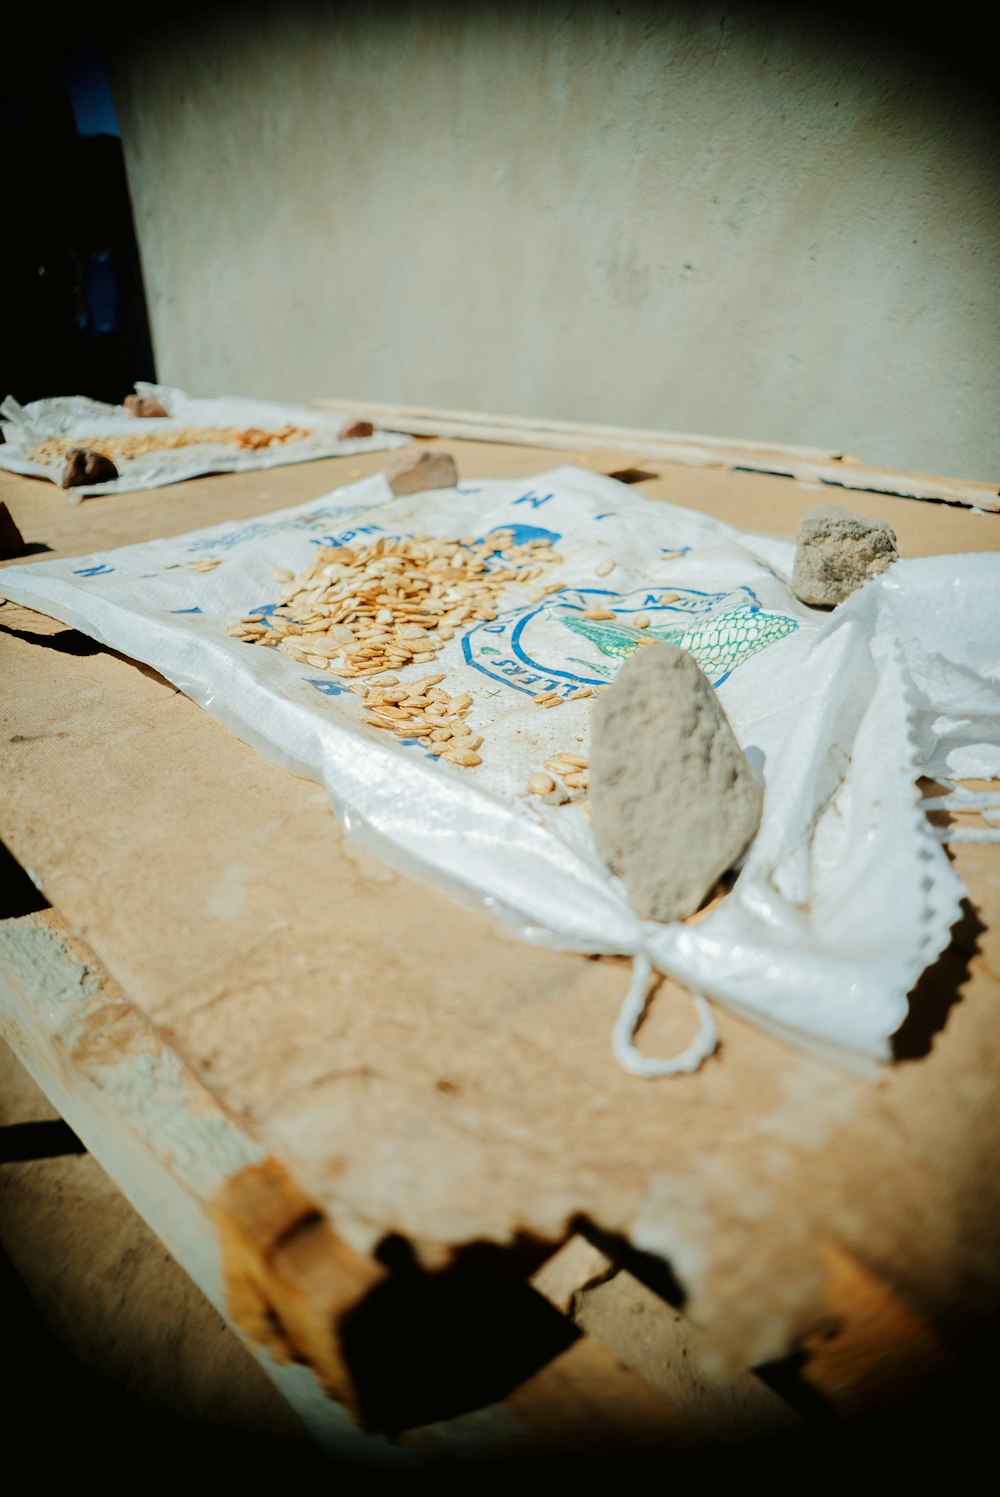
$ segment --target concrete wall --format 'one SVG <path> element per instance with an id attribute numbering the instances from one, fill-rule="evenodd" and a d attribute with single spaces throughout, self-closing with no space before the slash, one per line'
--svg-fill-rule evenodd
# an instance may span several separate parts
<path id="1" fill-rule="evenodd" d="M 997 309 L 998 144 L 982 104 L 953 75 L 926 73 L 890 43 L 709 5 L 662 11 L 630 5 L 397 8 L 357 4 L 348 13 L 316 1 L 199 18 L 139 38 L 110 65 L 136 211 L 160 377 L 203 394 L 230 391 L 296 399 L 338 395 L 617 423 L 844 448 L 874 462 L 987 480 L 1000 476 L 1000 316 Z"/>

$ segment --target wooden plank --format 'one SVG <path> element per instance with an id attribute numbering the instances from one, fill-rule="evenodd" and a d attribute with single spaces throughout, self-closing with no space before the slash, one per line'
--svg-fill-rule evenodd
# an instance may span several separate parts
<path id="1" fill-rule="evenodd" d="M 607 1347 L 657 1391 L 707 1440 L 752 1440 L 794 1433 L 802 1423 L 791 1407 L 748 1369 L 728 1374 L 716 1367 L 698 1332 L 686 1317 L 578 1233 L 534 1274 L 532 1284 L 576 1324 Z M 879 1276 L 835 1242 L 825 1248 L 824 1316 L 800 1336 L 791 1365 L 783 1370 L 784 1380 L 794 1385 L 799 1378 L 839 1415 L 848 1418 L 882 1412 L 924 1388 L 956 1364 L 956 1355 L 934 1328 Z"/>
<path id="2" fill-rule="evenodd" d="M 297 1361 L 311 1369 L 325 1391 L 357 1420 L 359 1412 L 356 1384 L 345 1358 L 338 1330 L 339 1321 L 386 1276 L 379 1264 L 358 1254 L 339 1241 L 315 1203 L 295 1183 L 276 1161 L 267 1157 L 231 1174 L 212 1197 L 210 1207 L 221 1247 L 227 1311 L 233 1322 L 254 1346 L 266 1346 L 279 1362 Z"/>
<path id="3" fill-rule="evenodd" d="M 586 1438 L 614 1445 L 640 1435 L 656 1441 L 691 1431 L 650 1389 L 601 1347 L 573 1345 L 511 1390 L 509 1401 L 392 1441 L 357 1429 L 355 1387 L 337 1336 L 338 1323 L 388 1274 L 382 1264 L 363 1259 L 339 1241 L 324 1216 L 278 1164 L 225 1112 L 135 1009 L 55 910 L 0 922 L 0 1032 L 93 1154 L 207 1297 L 243 1337 L 316 1438 L 340 1457 L 380 1465 L 462 1455 L 479 1457 L 508 1448 L 524 1453 L 576 1448 Z"/>
<path id="4" fill-rule="evenodd" d="M 802 1432 L 803 1422 L 787 1403 L 750 1370 L 727 1373 L 716 1366 L 699 1333 L 684 1315 L 577 1233 L 534 1275 L 531 1283 L 565 1314 L 640 1376 L 707 1441 L 754 1441 Z M 786 1380 L 800 1377 L 838 1415 L 847 1418 L 878 1413 L 898 1405 L 955 1366 L 958 1358 L 934 1328 L 879 1276 L 834 1242 L 825 1249 L 824 1318 L 801 1336 L 795 1354 L 807 1354 L 800 1371 L 786 1369 Z"/>
<path id="5" fill-rule="evenodd" d="M 722 465 L 736 470 L 768 474 L 830 487 L 830 500 L 835 503 L 837 488 L 943 502 L 1000 513 L 1000 486 L 996 483 L 951 479 L 871 466 L 852 456 L 819 449 L 592 424 L 324 398 L 314 403 L 339 412 L 362 411 L 387 429 L 418 435 L 536 446 L 581 454 L 595 447 L 639 455 L 643 458 L 696 467 Z"/>
<path id="6" fill-rule="evenodd" d="M 0 1032 L 27 1070 L 119 1188 L 221 1315 L 230 1311 L 220 1238 L 213 1217 L 213 1205 L 232 1178 L 266 1163 L 264 1151 L 210 1096 L 53 910 L 0 922 Z M 320 1443 L 341 1454 L 368 1461 L 394 1458 L 390 1446 L 361 1435 L 343 1407 L 329 1400 L 313 1370 L 276 1359 L 267 1340 L 243 1338 Z"/>
<path id="7" fill-rule="evenodd" d="M 608 1054 L 607 1031 L 628 975 L 622 964 L 544 952 L 513 941 L 486 920 L 396 876 L 340 836 L 320 790 L 267 765 L 154 676 L 96 648 L 76 655 L 55 642 L 0 628 L 0 650 L 18 717 L 0 759 L 6 840 L 230 1116 L 286 1167 L 349 1247 L 368 1255 L 386 1233 L 401 1235 L 428 1270 L 476 1241 L 513 1244 L 526 1235 L 557 1248 L 578 1216 L 673 1262 L 708 1348 L 741 1366 L 782 1355 L 821 1301 L 830 1221 L 848 1247 L 942 1306 L 961 1284 L 991 1280 L 974 1265 L 996 1245 L 997 1212 L 984 1211 L 988 1230 L 959 1230 L 962 1192 L 995 1202 L 998 1121 L 987 1101 L 995 1082 L 997 864 L 992 849 L 962 847 L 955 858 L 979 911 L 920 1001 L 933 1022 L 925 1047 L 873 1092 L 722 1016 L 723 1052 L 700 1073 L 663 1088 L 620 1075 Z M 674 467 L 647 486 L 738 522 L 740 508 L 779 529 L 785 493 L 807 504 L 807 491 L 758 475 Z M 964 511 L 889 499 L 905 553 L 976 548 L 993 520 Z M 60 529 L 40 486 L 21 480 L 11 507 L 52 525 L 53 549 L 80 549 L 88 526 L 124 541 L 156 522 L 148 511 L 81 506 Z M 646 1026 L 652 1048 L 685 1042 L 689 1020 L 684 994 L 665 983 Z M 523 474 L 558 461 L 558 454 L 476 446 L 478 472 Z M 215 519 L 259 502 L 238 479 L 205 480 Z M 167 492 L 166 512 L 188 504 L 195 482 Z M 452 443 L 470 473 L 469 448 Z"/>
<path id="8" fill-rule="evenodd" d="M 532 1277 L 534 1286 L 648 1384 L 684 1419 L 693 1437 L 707 1444 L 750 1442 L 802 1432 L 802 1421 L 779 1396 L 749 1370 L 716 1370 L 696 1328 L 675 1308 L 580 1235 L 575 1235 Z"/>
<path id="9" fill-rule="evenodd" d="M 624 441 L 638 439 L 645 448 L 651 443 L 675 445 L 682 450 L 735 452 L 748 456 L 772 456 L 779 452 L 817 460 L 832 460 L 839 455 L 834 450 L 809 447 L 789 447 L 743 439 L 700 436 L 607 424 L 600 424 L 404 404 L 368 403 L 356 400 L 325 398 L 314 401 L 317 406 L 359 415 L 364 411 L 379 412 L 378 422 L 391 430 L 402 430 L 416 434 L 462 436 L 475 441 L 477 431 L 493 430 L 504 435 L 496 437 L 487 436 L 486 440 L 519 442 L 534 434 L 540 446 L 559 447 L 553 436 L 571 437 L 582 451 L 607 438 L 613 447 Z M 447 433 L 421 432 L 421 427 L 444 423 L 457 429 Z"/>
<path id="10" fill-rule="evenodd" d="M 579 1296 L 583 1291 L 607 1280 L 617 1271 L 616 1265 L 607 1255 L 578 1233 L 574 1233 L 542 1266 L 532 1277 L 533 1286 L 565 1315 L 572 1316 Z"/>

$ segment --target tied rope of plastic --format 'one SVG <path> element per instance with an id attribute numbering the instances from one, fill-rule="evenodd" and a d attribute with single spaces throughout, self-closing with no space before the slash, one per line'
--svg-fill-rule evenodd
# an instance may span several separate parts
<path id="1" fill-rule="evenodd" d="M 685 1049 L 675 1057 L 646 1057 L 634 1045 L 635 1034 L 646 1007 L 648 983 L 653 970 L 652 963 L 643 951 L 634 955 L 632 980 L 622 1005 L 612 1033 L 612 1049 L 615 1059 L 624 1070 L 639 1077 L 663 1077 L 695 1072 L 718 1046 L 718 1033 L 714 1018 L 706 999 L 700 994 L 691 994 L 700 1022 L 698 1031 Z"/>

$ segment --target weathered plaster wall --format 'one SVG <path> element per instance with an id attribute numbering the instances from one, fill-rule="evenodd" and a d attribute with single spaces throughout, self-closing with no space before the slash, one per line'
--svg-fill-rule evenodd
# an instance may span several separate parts
<path id="1" fill-rule="evenodd" d="M 346 395 L 841 447 L 872 461 L 987 480 L 999 476 L 998 143 L 976 94 L 952 75 L 925 72 L 890 42 L 709 4 L 665 12 L 625 1 L 569 7 L 337 7 L 320 1 L 188 18 L 176 29 L 142 35 L 112 65 L 161 377 L 202 393 L 233 391 L 287 398 Z"/>

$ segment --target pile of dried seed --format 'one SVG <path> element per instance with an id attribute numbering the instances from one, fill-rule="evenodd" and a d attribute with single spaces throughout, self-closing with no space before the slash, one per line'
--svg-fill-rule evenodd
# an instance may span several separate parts
<path id="1" fill-rule="evenodd" d="M 292 657 L 347 678 L 366 677 L 429 662 L 462 625 L 496 618 L 499 595 L 508 584 L 536 580 L 546 565 L 559 560 L 547 542 L 536 539 L 514 547 L 507 531 L 474 543 L 454 537 L 380 538 L 365 547 L 322 548 L 311 566 L 296 576 L 284 573 L 280 604 L 264 623 L 263 614 L 250 614 L 226 630 L 231 635 L 265 646 L 276 646 Z M 490 568 L 488 564 L 497 551 L 504 551 L 504 565 Z"/>
<path id="2" fill-rule="evenodd" d="M 529 778 L 528 788 L 531 793 L 541 796 L 547 796 L 556 790 L 556 778 L 567 791 L 585 790 L 589 787 L 588 760 L 584 755 L 570 752 L 562 752 L 545 761 L 545 769 L 552 773 L 535 773 Z"/>
<path id="3" fill-rule="evenodd" d="M 53 437 L 32 448 L 32 460 L 43 462 L 63 460 L 70 450 L 85 443 L 87 450 L 96 452 L 113 461 L 138 457 L 147 453 L 209 443 L 217 443 L 253 450 L 304 439 L 313 433 L 305 429 L 289 425 L 273 432 L 255 428 L 243 429 L 228 427 L 179 428 L 115 435 L 80 438 Z"/>
<path id="4" fill-rule="evenodd" d="M 473 699 L 468 693 L 451 695 L 440 687 L 445 673 L 435 673 L 403 685 L 394 677 L 383 678 L 378 684 L 362 688 L 366 711 L 362 720 L 373 727 L 388 730 L 405 739 L 424 739 L 430 752 L 465 767 L 474 767 L 482 762 L 478 752 L 483 740 L 465 720 Z"/>
<path id="5" fill-rule="evenodd" d="M 366 708 L 365 722 L 405 738 L 426 739 L 430 751 L 466 768 L 478 765 L 481 740 L 464 720 L 473 700 L 466 694 L 451 696 L 440 687 L 440 673 L 401 685 L 394 672 L 429 663 L 462 625 L 495 619 L 500 594 L 508 584 L 534 582 L 548 565 L 559 560 L 547 541 L 537 539 L 515 546 L 507 530 L 475 542 L 453 537 L 382 537 L 363 547 L 320 548 L 313 563 L 300 574 L 277 573 L 283 584 L 278 607 L 268 614 L 247 614 L 226 633 L 254 644 L 277 648 L 297 661 L 357 682 Z M 489 565 L 498 552 L 504 553 L 502 565 Z"/>

